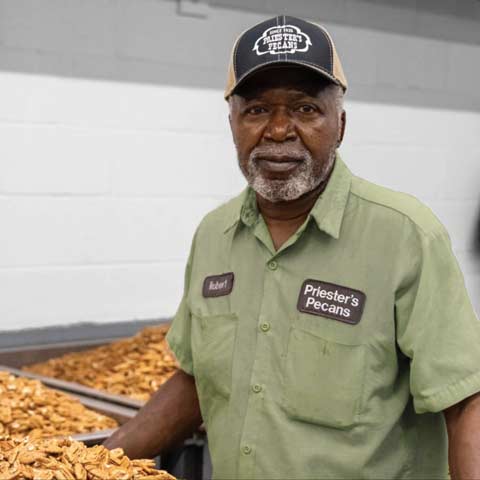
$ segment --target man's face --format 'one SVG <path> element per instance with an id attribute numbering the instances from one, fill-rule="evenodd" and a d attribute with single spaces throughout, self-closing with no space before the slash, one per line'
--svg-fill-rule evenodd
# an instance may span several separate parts
<path id="1" fill-rule="evenodd" d="M 279 68 L 257 73 L 243 85 L 241 89 L 230 100 L 230 120 L 233 137 L 237 150 L 240 169 L 253 189 L 262 197 L 272 202 L 289 201 L 294 200 L 311 191 L 327 178 L 333 165 L 336 149 L 342 139 L 345 120 L 345 115 L 338 111 L 336 101 L 335 90 L 318 75 L 303 68 Z"/>

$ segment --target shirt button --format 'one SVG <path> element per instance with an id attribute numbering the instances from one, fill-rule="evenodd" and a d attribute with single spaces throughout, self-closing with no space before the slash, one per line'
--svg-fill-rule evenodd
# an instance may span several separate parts
<path id="1" fill-rule="evenodd" d="M 260 327 L 263 332 L 266 332 L 270 330 L 270 324 L 267 322 L 263 322 Z"/>
<path id="2" fill-rule="evenodd" d="M 273 271 L 277 269 L 278 268 L 278 264 L 275 260 L 271 260 L 273 261 L 268 262 L 268 268 Z"/>
<path id="3" fill-rule="evenodd" d="M 262 391 L 262 386 L 258 384 L 254 384 L 252 388 L 253 392 L 258 393 Z"/>
<path id="4" fill-rule="evenodd" d="M 250 454 L 252 450 L 250 446 L 246 445 L 244 447 L 243 445 L 242 451 L 245 455 L 249 455 Z"/>

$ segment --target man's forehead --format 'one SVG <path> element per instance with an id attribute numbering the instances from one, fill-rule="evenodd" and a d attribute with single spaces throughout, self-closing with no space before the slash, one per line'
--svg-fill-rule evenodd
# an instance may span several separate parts
<path id="1" fill-rule="evenodd" d="M 246 80 L 238 89 L 237 95 L 246 99 L 250 99 L 260 97 L 277 90 L 284 91 L 293 96 L 298 95 L 298 96 L 305 95 L 315 97 L 333 83 L 326 80 L 318 74 L 310 70 L 304 68 L 288 67 L 277 67 L 259 71 Z"/>

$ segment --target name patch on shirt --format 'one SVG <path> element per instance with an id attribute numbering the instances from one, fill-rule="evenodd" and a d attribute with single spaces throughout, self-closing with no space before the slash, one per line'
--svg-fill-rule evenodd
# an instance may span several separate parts
<path id="1" fill-rule="evenodd" d="M 234 278 L 234 273 L 230 272 L 219 275 L 215 275 L 206 277 L 203 284 L 203 297 L 215 297 L 224 296 L 230 294 L 233 288 Z"/>
<path id="2" fill-rule="evenodd" d="M 297 306 L 298 310 L 302 312 L 325 317 L 333 319 L 350 324 L 357 324 L 361 320 L 366 300 L 366 296 L 363 292 L 346 287 L 326 282 L 309 279 L 304 281 L 300 291 Z"/>

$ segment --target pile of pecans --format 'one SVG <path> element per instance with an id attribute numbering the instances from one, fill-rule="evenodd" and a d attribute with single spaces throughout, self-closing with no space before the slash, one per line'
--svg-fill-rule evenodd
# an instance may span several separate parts
<path id="1" fill-rule="evenodd" d="M 32 439 L 91 432 L 113 428 L 119 426 L 115 420 L 84 407 L 79 401 L 67 394 L 48 388 L 38 381 L 15 376 L 5 371 L 0 371 L 0 435 L 8 435 L 15 439 L 20 439 L 28 435 Z"/>
<path id="2" fill-rule="evenodd" d="M 154 469 L 154 460 L 130 460 L 120 448 L 109 450 L 102 446 L 86 447 L 83 443 L 68 439 L 40 439 L 34 440 L 27 438 L 22 440 L 5 437 L 0 437 L 0 479 L 5 480 L 23 479 L 34 480 L 174 480 L 176 479 L 166 472 Z"/>
<path id="3" fill-rule="evenodd" d="M 47 376 L 78 383 L 114 394 L 123 395 L 146 402 L 156 390 L 177 371 L 178 365 L 166 342 L 165 337 L 168 330 L 168 325 L 145 328 L 133 337 L 121 340 L 91 350 L 69 353 L 57 358 L 51 359 L 46 362 L 24 367 L 24 370 Z"/>

